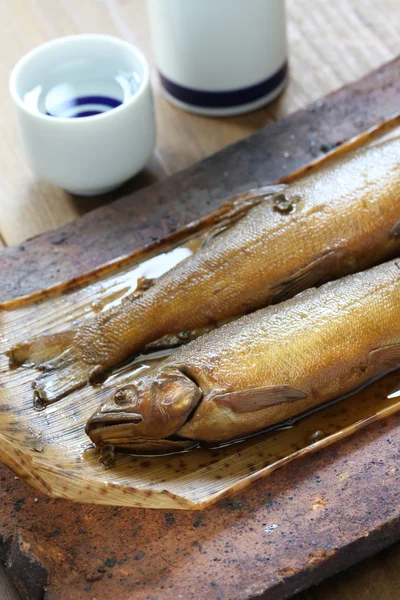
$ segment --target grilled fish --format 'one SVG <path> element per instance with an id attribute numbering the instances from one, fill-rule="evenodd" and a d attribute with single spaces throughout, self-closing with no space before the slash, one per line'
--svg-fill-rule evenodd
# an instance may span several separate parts
<path id="1" fill-rule="evenodd" d="M 118 449 L 140 452 L 167 452 L 192 446 L 195 441 L 222 442 L 249 435 L 283 421 L 333 399 L 349 394 L 377 378 L 400 367 L 400 259 L 304 292 L 280 305 L 267 307 L 223 326 L 182 347 L 156 367 L 135 377 L 126 385 L 118 389 L 88 421 L 86 432 L 97 446 L 111 445 Z"/>
<path id="2" fill-rule="evenodd" d="M 34 384 L 36 396 L 45 402 L 54 401 L 86 383 L 100 378 L 111 368 L 137 353 L 150 343 L 168 334 L 214 327 L 222 322 L 294 296 L 303 290 L 369 267 L 399 255 L 400 249 L 400 139 L 396 138 L 370 148 L 354 152 L 284 188 L 261 189 L 258 193 L 245 195 L 245 202 L 236 202 L 230 215 L 212 231 L 203 247 L 158 279 L 146 283 L 142 290 L 127 298 L 119 305 L 103 312 L 76 329 L 52 336 L 18 344 L 8 353 L 13 364 L 34 363 L 44 372 Z M 255 205 L 244 212 L 249 203 Z"/>

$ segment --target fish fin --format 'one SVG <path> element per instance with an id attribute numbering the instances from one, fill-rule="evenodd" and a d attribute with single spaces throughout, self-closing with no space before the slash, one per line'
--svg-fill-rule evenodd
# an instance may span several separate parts
<path id="1" fill-rule="evenodd" d="M 11 349 L 4 353 L 9 357 L 10 365 L 15 367 L 20 365 L 35 366 L 39 368 L 43 368 L 59 355 L 61 355 L 72 342 L 75 335 L 75 330 L 71 329 L 66 331 L 52 334 L 48 334 L 15 344 Z"/>
<path id="2" fill-rule="evenodd" d="M 400 344 L 393 344 L 376 349 L 370 352 L 368 356 L 367 368 L 370 370 L 372 377 L 377 377 L 383 375 L 400 368 Z"/>
<path id="3" fill-rule="evenodd" d="M 226 204 L 231 205 L 232 209 L 239 208 L 248 209 L 270 199 L 270 198 L 282 193 L 288 186 L 284 184 L 273 184 L 251 189 L 245 193 L 241 193 L 231 198 Z"/>
<path id="4" fill-rule="evenodd" d="M 306 398 L 307 394 L 299 390 L 292 388 L 286 384 L 279 386 L 273 386 L 262 388 L 255 388 L 241 391 L 218 394 L 214 397 L 214 402 L 220 406 L 226 407 L 238 413 L 247 412 L 254 412 L 270 406 L 293 402 L 297 400 Z"/>
<path id="5" fill-rule="evenodd" d="M 11 369 L 20 366 L 33 367 L 42 372 L 33 382 L 32 386 L 34 390 L 34 404 L 38 408 L 56 401 L 64 397 L 69 393 L 84 386 L 89 380 L 95 383 L 102 381 L 106 378 L 108 371 L 98 366 L 86 363 L 81 355 L 73 346 L 76 330 L 72 329 L 54 334 L 47 334 L 15 345 L 6 353 L 9 358 Z"/>
<path id="6" fill-rule="evenodd" d="M 141 276 L 143 277 L 139 277 L 137 281 L 136 292 L 149 290 L 148 289 L 154 284 L 154 279 L 145 277 L 146 276 Z"/>
<path id="7" fill-rule="evenodd" d="M 184 330 L 175 334 L 167 334 L 148 344 L 144 347 L 144 351 L 149 351 L 153 352 L 155 351 L 172 349 L 184 345 L 205 334 L 213 330 L 213 327 L 204 327 L 204 328 L 189 330 Z"/>
<path id="8" fill-rule="evenodd" d="M 245 215 L 242 213 L 235 216 L 237 217 L 235 218 L 228 216 L 219 223 L 210 229 L 207 235 L 204 239 L 200 247 L 203 248 L 209 244 L 211 240 L 212 240 L 219 235 L 225 231 L 241 219 Z"/>
<path id="9" fill-rule="evenodd" d="M 138 278 L 136 287 L 135 291 L 131 293 L 123 299 L 123 303 L 136 301 L 141 296 L 154 285 L 155 278 L 148 278 L 143 276 Z"/>
<path id="10" fill-rule="evenodd" d="M 201 247 L 205 246 L 213 239 L 235 224 L 245 216 L 250 209 L 259 204 L 270 199 L 278 194 L 282 193 L 286 186 L 284 185 L 269 185 L 240 194 L 230 199 L 227 205 L 232 207 L 230 209 L 215 226 L 211 228 L 204 240 Z"/>
<path id="11" fill-rule="evenodd" d="M 90 365 L 76 358 L 67 351 L 64 355 L 60 355 L 57 368 L 48 368 L 34 380 L 32 386 L 34 390 L 34 407 L 41 408 L 57 401 L 63 398 L 69 394 L 85 386 L 88 382 L 92 373 L 95 369 Z"/>
<path id="12" fill-rule="evenodd" d="M 273 197 L 273 210 L 281 213 L 286 214 L 291 213 L 294 209 L 299 199 L 298 197 L 288 196 L 283 193 L 279 193 Z"/>
<path id="13" fill-rule="evenodd" d="M 392 229 L 390 233 L 391 235 L 392 236 L 396 238 L 400 238 L 400 219 Z"/>
<path id="14" fill-rule="evenodd" d="M 273 303 L 277 303 L 292 297 L 301 292 L 309 288 L 324 282 L 331 272 L 331 268 L 336 260 L 337 254 L 336 250 L 332 250 L 318 258 L 277 284 L 272 290 Z"/>

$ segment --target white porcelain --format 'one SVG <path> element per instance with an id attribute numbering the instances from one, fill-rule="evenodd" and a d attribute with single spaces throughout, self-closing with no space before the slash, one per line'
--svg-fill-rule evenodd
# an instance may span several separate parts
<path id="1" fill-rule="evenodd" d="M 153 103 L 148 64 L 140 51 L 126 41 L 106 35 L 85 34 L 65 37 L 50 41 L 32 50 L 17 63 L 10 76 L 9 89 L 15 106 L 24 155 L 32 170 L 41 178 L 74 194 L 91 195 L 103 193 L 117 187 L 140 171 L 151 156 L 155 143 L 155 124 Z M 64 89 L 71 89 L 67 81 L 72 77 L 85 98 L 91 94 L 96 98 L 111 87 L 113 96 L 120 94 L 115 104 L 122 103 L 117 107 L 102 113 L 80 118 L 68 118 L 64 116 L 50 116 L 39 111 L 38 105 L 47 107 Z M 84 106 L 83 114 L 91 114 L 100 109 L 96 106 Z M 55 114 L 68 115 L 68 110 L 61 104 Z M 52 90 L 46 97 L 42 91 L 48 89 Z"/>
<path id="2" fill-rule="evenodd" d="M 181 107 L 192 112 L 217 116 L 244 113 L 259 107 L 275 98 L 284 88 L 287 78 L 287 53 L 285 7 L 285 0 L 147 0 L 147 5 L 156 60 L 164 92 L 171 101 Z"/>

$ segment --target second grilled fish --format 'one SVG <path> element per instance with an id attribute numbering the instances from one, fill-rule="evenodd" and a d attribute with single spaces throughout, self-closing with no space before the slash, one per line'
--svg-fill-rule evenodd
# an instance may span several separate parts
<path id="1" fill-rule="evenodd" d="M 54 401 L 143 349 L 146 345 L 168 334 L 209 327 L 227 319 L 239 316 L 294 295 L 307 288 L 368 267 L 398 255 L 400 251 L 400 139 L 396 138 L 371 148 L 353 153 L 286 187 L 283 192 L 272 189 L 270 195 L 263 189 L 254 206 L 237 222 L 221 232 L 221 225 L 205 246 L 154 282 L 148 289 L 125 300 L 118 306 L 105 311 L 76 330 L 36 341 L 18 344 L 9 353 L 12 362 L 19 364 L 26 362 L 36 364 L 46 372 L 35 383 L 35 394 L 45 402 Z"/>
<path id="2" fill-rule="evenodd" d="M 175 449 L 191 447 L 194 441 L 221 442 L 245 436 L 279 423 L 335 398 L 348 394 L 376 378 L 400 367 L 400 259 L 302 293 L 278 306 L 266 308 L 237 320 L 201 337 L 180 349 L 153 369 L 133 377 L 131 383 L 119 388 L 89 421 L 86 430 L 93 442 L 135 452 L 168 452 Z"/>

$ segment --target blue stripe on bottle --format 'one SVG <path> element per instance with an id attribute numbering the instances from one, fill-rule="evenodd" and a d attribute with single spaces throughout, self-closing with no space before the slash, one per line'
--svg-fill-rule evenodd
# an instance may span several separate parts
<path id="1" fill-rule="evenodd" d="M 47 115 L 52 116 L 61 116 L 75 107 L 81 106 L 96 105 L 110 109 L 115 108 L 121 105 L 122 101 L 106 96 L 83 96 L 81 97 L 71 98 L 64 102 L 51 108 L 51 112 L 47 111 Z M 71 117 L 74 118 L 92 116 L 103 113 L 105 111 L 100 108 L 98 110 L 91 109 L 86 111 L 85 110 L 78 112 Z"/>
<path id="2" fill-rule="evenodd" d="M 286 61 L 283 66 L 270 77 L 257 84 L 244 88 L 227 91 L 202 91 L 186 87 L 173 82 L 161 73 L 159 74 L 162 85 L 169 94 L 178 100 L 186 104 L 203 108 L 224 108 L 237 107 L 254 102 L 271 93 L 283 83 L 286 77 L 288 70 L 288 65 Z"/>

